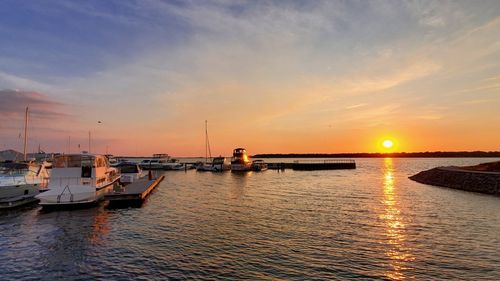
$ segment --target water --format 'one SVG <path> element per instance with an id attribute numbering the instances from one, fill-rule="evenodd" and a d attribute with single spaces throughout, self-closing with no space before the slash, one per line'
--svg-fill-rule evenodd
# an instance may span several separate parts
<path id="1" fill-rule="evenodd" d="M 358 169 L 331 171 L 268 171 L 250 174 L 183 172 L 165 172 L 166 179 L 161 183 L 142 208 L 109 210 L 102 205 L 91 209 L 44 213 L 37 207 L 0 213 L 0 280 L 82 280 L 151 279 L 262 280 L 286 279 L 291 280 L 361 279 L 428 280 L 435 279 L 500 280 L 500 197 L 424 185 L 411 181 L 407 177 L 422 170 L 442 165 L 468 165 L 498 159 L 357 159 Z"/>

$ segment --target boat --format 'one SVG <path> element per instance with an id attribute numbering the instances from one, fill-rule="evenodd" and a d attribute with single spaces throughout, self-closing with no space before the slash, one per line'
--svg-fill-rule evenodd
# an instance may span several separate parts
<path id="1" fill-rule="evenodd" d="M 138 164 L 130 162 L 120 162 L 115 166 L 120 172 L 120 180 L 119 180 L 121 184 L 128 184 L 136 181 L 142 178 L 146 175 L 143 170 L 142 170 Z"/>
<path id="2" fill-rule="evenodd" d="M 205 162 L 200 163 L 196 166 L 196 170 L 199 171 L 213 171 L 213 167 L 211 162 L 209 162 L 209 159 L 211 159 L 211 153 L 209 139 L 208 137 L 207 120 L 205 120 Z"/>
<path id="3" fill-rule="evenodd" d="M 212 165 L 212 171 L 217 172 L 219 172 L 231 170 L 231 162 L 225 157 L 220 156 L 218 157 L 213 158 Z"/>
<path id="4" fill-rule="evenodd" d="M 32 162 L 8 162 L 0 163 L 0 209 L 16 207 L 33 202 L 38 200 L 34 197 L 46 188 L 49 178 L 49 173 L 47 169 L 50 164 L 44 161 L 43 163 L 39 164 Z"/>
<path id="5" fill-rule="evenodd" d="M 164 163 L 163 164 L 163 170 L 183 170 L 185 169 L 185 165 L 181 163 L 180 162 L 179 160 L 175 159 L 170 159 Z"/>
<path id="6" fill-rule="evenodd" d="M 268 169 L 268 167 L 267 163 L 264 162 L 264 160 L 254 160 L 252 163 L 252 170 L 255 171 L 264 171 Z"/>
<path id="7" fill-rule="evenodd" d="M 233 150 L 233 157 L 231 163 L 231 170 L 234 171 L 250 171 L 252 168 L 252 164 L 248 157 L 246 150 L 243 148 L 237 148 Z"/>
<path id="8" fill-rule="evenodd" d="M 55 157 L 52 165 L 51 178 L 46 191 L 35 196 L 44 208 L 72 206 L 82 206 L 99 202 L 104 196 L 118 181 L 120 177 L 118 169 L 110 166 L 107 157 L 100 155 L 81 153 L 83 154 L 76 154 L 60 155 Z"/>
<path id="9" fill-rule="evenodd" d="M 46 189 L 49 178 L 49 173 L 47 169 L 50 167 L 50 163 L 43 161 L 40 165 L 33 161 L 27 161 L 27 147 L 28 135 L 29 113 L 29 109 L 27 106 L 25 112 L 24 135 L 24 142 L 23 155 L 24 161 L 20 162 L 6 162 L 0 163 L 0 209 L 16 207 L 36 201 L 35 196 L 39 194 L 41 190 Z"/>
<path id="10" fill-rule="evenodd" d="M 140 162 L 139 165 L 142 169 L 149 170 L 163 170 L 165 166 L 166 163 L 170 160 L 170 156 L 167 154 L 153 154 L 152 158 L 145 159 Z"/>

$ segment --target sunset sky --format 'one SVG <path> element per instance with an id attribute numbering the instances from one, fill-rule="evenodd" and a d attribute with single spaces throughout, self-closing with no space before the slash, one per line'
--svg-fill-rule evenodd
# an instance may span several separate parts
<path id="1" fill-rule="evenodd" d="M 375 152 L 384 151 L 381 144 L 386 138 L 394 141 L 394 151 L 477 150 L 500 150 L 500 1 L 162 1 L 158 0 L 130 1 L 32 1 L 2 0 L 0 6 L 0 150 L 12 148 L 22 152 L 24 107 L 30 106 L 29 150 L 34 151 L 40 145 L 44 151 L 67 152 L 71 136 L 71 152 L 88 148 L 88 131 L 92 134 L 93 152 L 120 155 L 147 155 L 164 152 L 175 156 L 197 156 L 205 154 L 204 124 L 208 121 L 212 154 L 230 155 L 233 147 L 246 147 L 249 153 L 298 153 Z"/>

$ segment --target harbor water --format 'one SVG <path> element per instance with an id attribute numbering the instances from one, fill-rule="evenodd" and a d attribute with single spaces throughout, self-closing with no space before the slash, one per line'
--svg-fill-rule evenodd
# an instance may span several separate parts
<path id="1" fill-rule="evenodd" d="M 413 280 L 500 280 L 500 197 L 419 184 L 408 179 L 411 174 L 438 166 L 477 164 L 500 159 L 451 158 L 447 159 L 356 159 L 357 169 L 322 171 L 269 171 L 245 173 L 203 173 L 192 170 L 164 172 L 165 178 L 141 208 L 107 209 L 105 203 L 90 209 L 44 212 L 37 206 L 0 213 L 0 280 L 151 280 L 165 279 L 214 280 L 325 280 L 348 279 Z"/>

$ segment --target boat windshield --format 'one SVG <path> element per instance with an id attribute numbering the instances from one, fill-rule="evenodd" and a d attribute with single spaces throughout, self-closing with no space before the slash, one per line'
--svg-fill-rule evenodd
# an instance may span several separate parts
<path id="1" fill-rule="evenodd" d="M 0 175 L 7 176 L 13 176 L 36 175 L 35 171 L 30 170 L 29 165 L 25 163 L 1 163 L 0 166 Z"/>
<path id="2" fill-rule="evenodd" d="M 66 155 L 62 156 L 59 156 L 55 158 L 53 163 L 53 167 L 58 168 L 70 168 L 86 166 L 86 167 L 90 166 L 94 167 L 94 159 L 92 156 L 88 155 Z"/>

